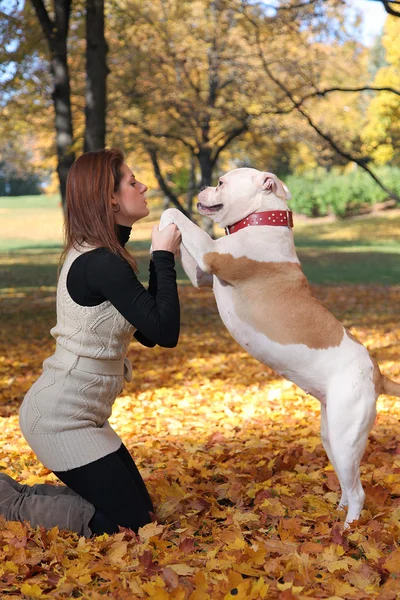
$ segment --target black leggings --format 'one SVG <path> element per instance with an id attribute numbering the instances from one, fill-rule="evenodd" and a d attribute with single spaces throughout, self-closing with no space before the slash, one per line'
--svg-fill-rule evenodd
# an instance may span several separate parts
<path id="1" fill-rule="evenodd" d="M 119 531 L 118 525 L 137 531 L 139 527 L 151 522 L 149 511 L 153 511 L 153 505 L 144 482 L 130 454 L 122 443 L 117 451 L 89 464 L 67 471 L 55 472 L 56 476 L 70 488 L 95 506 L 96 511 L 89 524 L 92 531 L 96 536 L 105 533 L 111 534 Z"/>

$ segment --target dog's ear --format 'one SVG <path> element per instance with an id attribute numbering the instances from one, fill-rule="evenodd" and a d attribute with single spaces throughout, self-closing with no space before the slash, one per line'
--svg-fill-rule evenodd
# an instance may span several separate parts
<path id="1" fill-rule="evenodd" d="M 285 200 L 291 200 L 291 195 L 287 187 L 277 176 L 272 173 L 264 172 L 263 175 L 263 179 L 262 190 L 268 190 L 272 192 L 279 197 L 281 197 Z"/>

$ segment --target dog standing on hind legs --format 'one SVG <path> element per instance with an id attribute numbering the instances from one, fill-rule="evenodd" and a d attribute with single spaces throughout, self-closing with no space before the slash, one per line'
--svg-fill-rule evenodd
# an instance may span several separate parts
<path id="1" fill-rule="evenodd" d="M 321 401 L 321 438 L 328 457 L 338 477 L 342 492 L 339 508 L 348 507 L 345 526 L 359 518 L 365 496 L 360 479 L 359 467 L 376 414 L 376 400 L 381 393 L 400 396 L 400 385 L 382 375 L 377 364 L 365 348 L 314 296 L 303 273 L 294 247 L 292 215 L 287 203 L 291 196 L 286 186 L 273 174 L 249 168 L 234 169 L 221 177 L 216 187 L 208 187 L 199 194 L 198 211 L 217 222 L 229 235 L 215 240 L 176 209 L 168 209 L 162 214 L 160 229 L 171 223 L 176 223 L 182 236 L 181 257 L 183 267 L 193 285 L 197 287 L 212 285 L 221 318 L 234 339 L 254 357 Z"/>

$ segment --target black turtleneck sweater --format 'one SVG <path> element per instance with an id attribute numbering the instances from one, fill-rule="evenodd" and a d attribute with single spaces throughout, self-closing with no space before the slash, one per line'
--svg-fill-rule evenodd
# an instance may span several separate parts
<path id="1" fill-rule="evenodd" d="M 148 290 L 143 286 L 127 261 L 105 248 L 97 248 L 81 255 L 72 263 L 67 278 L 67 289 L 72 299 L 81 306 L 96 306 L 108 300 L 137 330 L 133 336 L 143 345 L 152 347 L 157 344 L 164 347 L 174 347 L 178 343 L 180 324 L 180 311 L 176 280 L 174 256 L 172 252 L 164 251 L 154 251 L 150 263 L 150 273 Z M 126 245 L 132 228 L 118 225 L 117 230 L 119 240 L 122 246 Z"/>

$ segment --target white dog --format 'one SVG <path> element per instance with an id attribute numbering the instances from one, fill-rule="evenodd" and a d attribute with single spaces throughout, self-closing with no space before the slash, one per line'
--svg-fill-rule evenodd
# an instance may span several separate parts
<path id="1" fill-rule="evenodd" d="M 359 517 L 365 496 L 360 480 L 359 467 L 369 432 L 375 420 L 377 396 L 382 393 L 400 396 L 400 385 L 382 375 L 377 364 L 365 348 L 314 296 L 302 271 L 295 250 L 292 231 L 292 215 L 286 203 L 291 197 L 287 188 L 274 174 L 241 167 L 221 177 L 216 188 L 208 187 L 199 194 L 198 210 L 203 215 L 207 215 L 226 230 L 227 236 L 214 240 L 176 209 L 168 209 L 162 215 L 160 229 L 172 222 L 176 224 L 182 234 L 181 257 L 184 270 L 196 287 L 212 284 L 221 318 L 235 340 L 254 357 L 321 401 L 321 434 L 323 445 L 340 481 L 342 493 L 339 508 L 348 507 L 346 525 Z"/>

